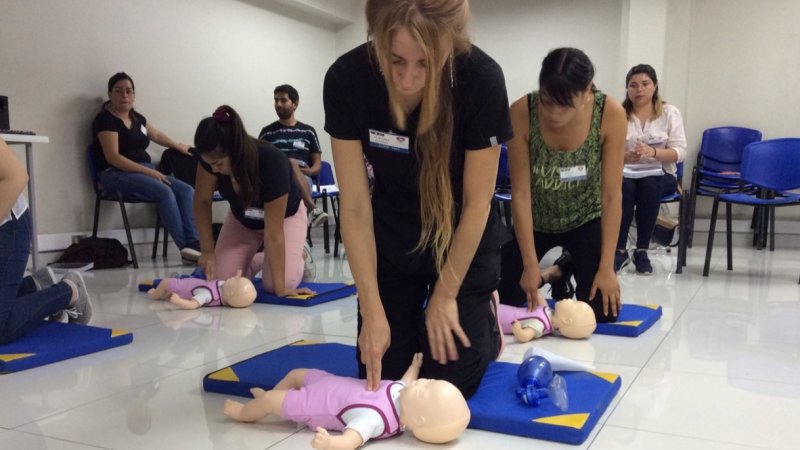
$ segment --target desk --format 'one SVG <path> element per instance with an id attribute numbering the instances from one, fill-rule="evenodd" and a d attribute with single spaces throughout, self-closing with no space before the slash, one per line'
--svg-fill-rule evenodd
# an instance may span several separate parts
<path id="1" fill-rule="evenodd" d="M 35 192 L 33 162 L 32 147 L 34 143 L 39 144 L 45 144 L 49 143 L 49 137 L 45 136 L 37 135 L 7 134 L 0 134 L 0 136 L 8 145 L 24 145 L 27 170 L 29 178 L 28 185 L 28 200 L 32 226 L 32 237 L 31 241 L 32 247 L 31 255 L 32 259 L 33 271 L 37 270 L 39 266 L 38 261 L 38 232 L 36 216 L 35 199 Z"/>

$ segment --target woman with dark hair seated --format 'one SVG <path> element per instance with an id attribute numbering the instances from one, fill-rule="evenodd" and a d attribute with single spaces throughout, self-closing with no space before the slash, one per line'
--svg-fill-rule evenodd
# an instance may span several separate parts
<path id="1" fill-rule="evenodd" d="M 92 124 L 94 162 L 101 187 L 105 190 L 118 192 L 124 195 L 134 195 L 157 203 L 159 216 L 179 250 L 185 264 L 194 265 L 200 256 L 197 232 L 193 221 L 192 204 L 193 188 L 187 184 L 173 177 L 165 175 L 154 168 L 146 149 L 151 140 L 162 146 L 173 148 L 188 154 L 188 145 L 175 142 L 134 109 L 135 91 L 133 79 L 122 71 L 111 77 L 108 82 L 108 100 L 95 118 Z"/>

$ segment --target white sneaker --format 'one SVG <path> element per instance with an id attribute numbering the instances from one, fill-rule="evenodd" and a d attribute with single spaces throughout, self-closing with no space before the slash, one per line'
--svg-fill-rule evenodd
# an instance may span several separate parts
<path id="1" fill-rule="evenodd" d="M 327 223 L 328 219 L 328 214 L 318 207 L 309 212 L 308 218 L 309 226 L 316 227 L 324 223 Z"/>
<path id="2" fill-rule="evenodd" d="M 92 306 L 88 291 L 83 278 L 79 272 L 69 272 L 63 277 L 62 281 L 70 281 L 77 287 L 78 295 L 76 303 L 64 311 L 69 318 L 69 323 L 86 324 L 90 322 L 92 315 Z"/>
<path id="3" fill-rule="evenodd" d="M 41 290 L 46 289 L 52 286 L 58 282 L 58 278 L 50 266 L 46 266 L 31 274 L 31 276 L 37 289 L 37 290 Z"/>
<path id="4" fill-rule="evenodd" d="M 197 250 L 190 247 L 185 247 L 180 250 L 180 254 L 182 259 L 192 261 L 198 261 L 201 256 L 201 252 Z"/>
<path id="5" fill-rule="evenodd" d="M 303 254 L 304 266 L 304 270 L 302 280 L 304 282 L 313 282 L 316 278 L 316 266 L 314 262 L 310 247 L 305 243 Z"/>

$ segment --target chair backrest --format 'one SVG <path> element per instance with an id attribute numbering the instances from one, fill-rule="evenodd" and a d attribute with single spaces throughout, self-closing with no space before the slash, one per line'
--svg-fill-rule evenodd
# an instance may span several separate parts
<path id="1" fill-rule="evenodd" d="M 158 165 L 158 170 L 166 175 L 170 175 L 194 187 L 196 180 L 196 175 L 198 163 L 194 156 L 185 154 L 173 148 L 167 148 L 162 152 L 160 161 Z"/>
<path id="2" fill-rule="evenodd" d="M 730 171 L 738 173 L 741 169 L 742 152 L 745 146 L 753 142 L 761 141 L 763 133 L 754 129 L 739 127 L 718 127 L 705 130 L 703 134 L 700 152 L 700 164 L 705 169 L 720 172 Z"/>
<path id="3" fill-rule="evenodd" d="M 800 188 L 800 138 L 781 138 L 752 143 L 745 147 L 742 158 L 742 179 L 757 186 L 774 191 L 781 191 L 792 190 Z"/>
<path id="4" fill-rule="evenodd" d="M 319 173 L 317 178 L 318 182 L 318 185 L 336 185 L 331 165 L 326 161 L 322 161 L 322 166 Z"/>
<path id="5" fill-rule="evenodd" d="M 684 163 L 683 161 L 676 164 L 676 177 L 679 183 L 682 181 L 684 173 Z"/>
<path id="6" fill-rule="evenodd" d="M 509 165 L 508 156 L 507 146 L 505 143 L 501 145 L 501 149 L 498 168 L 497 174 L 496 185 L 497 188 L 506 188 L 510 187 L 510 169 Z"/>

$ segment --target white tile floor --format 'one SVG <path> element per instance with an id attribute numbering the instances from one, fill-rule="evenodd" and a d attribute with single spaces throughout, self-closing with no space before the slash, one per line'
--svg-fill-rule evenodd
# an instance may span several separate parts
<path id="1" fill-rule="evenodd" d="M 548 336 L 537 343 L 544 348 L 579 360 L 592 362 L 601 370 L 622 374 L 622 388 L 583 446 L 573 446 L 471 430 L 453 444 L 434 448 L 482 449 L 579 448 L 604 449 L 669 449 L 800 448 L 800 439 L 795 434 L 800 408 L 800 264 L 799 250 L 758 251 L 747 248 L 735 248 L 734 272 L 725 272 L 724 247 L 716 249 L 710 278 L 700 277 L 704 247 L 697 246 L 689 252 L 689 266 L 683 275 L 674 274 L 674 256 L 651 253 L 656 273 L 650 277 L 637 276 L 627 269 L 620 277 L 624 302 L 662 304 L 665 314 L 653 328 L 637 339 L 596 335 L 583 342 Z M 238 424 L 225 419 L 222 413 L 223 396 L 203 393 L 200 382 L 206 373 L 301 338 L 355 344 L 356 302 L 354 297 L 309 308 L 257 305 L 243 310 L 208 308 L 196 311 L 175 311 L 165 304 L 149 300 L 137 290 L 137 283 L 184 270 L 176 253 L 168 261 L 141 259 L 142 268 L 92 271 L 86 279 L 95 302 L 95 325 L 131 329 L 136 337 L 131 345 L 17 373 L 0 376 L 0 449 L 308 449 L 312 433 L 274 418 L 255 424 Z M 321 244 L 314 248 L 320 281 L 344 280 L 352 277 L 344 259 L 323 255 Z M 428 448 L 407 435 L 390 441 L 369 443 L 369 448 Z M 508 340 L 502 360 L 518 362 L 525 348 Z"/>

